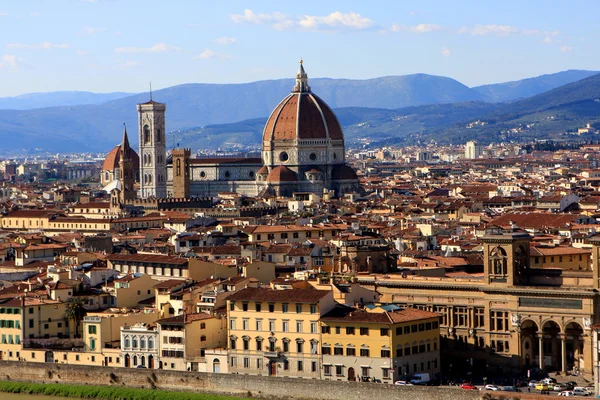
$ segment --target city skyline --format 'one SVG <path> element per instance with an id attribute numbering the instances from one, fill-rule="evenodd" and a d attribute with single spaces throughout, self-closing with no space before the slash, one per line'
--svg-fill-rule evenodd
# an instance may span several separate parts
<path id="1" fill-rule="evenodd" d="M 570 8 L 568 20 L 561 6 L 537 2 L 506 2 L 491 9 L 475 2 L 463 2 L 457 5 L 432 2 L 378 3 L 376 9 L 362 2 L 329 2 L 325 4 L 309 1 L 301 4 L 245 3 L 236 1 L 219 4 L 184 2 L 174 4 L 92 0 L 82 1 L 64 1 L 51 3 L 36 1 L 24 3 L 0 2 L 0 72 L 6 82 L 0 89 L 0 97 L 29 93 L 64 90 L 143 92 L 151 80 L 155 89 L 191 82 L 234 83 L 289 77 L 298 59 L 305 58 L 310 77 L 365 79 L 379 76 L 424 73 L 451 77 L 469 86 L 515 80 L 568 69 L 596 69 L 597 61 L 593 45 L 597 38 L 592 19 L 598 6 L 590 2 L 579 2 L 576 9 Z"/>

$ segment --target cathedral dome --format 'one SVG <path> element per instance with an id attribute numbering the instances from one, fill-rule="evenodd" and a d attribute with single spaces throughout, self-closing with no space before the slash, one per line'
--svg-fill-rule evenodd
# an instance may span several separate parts
<path id="1" fill-rule="evenodd" d="M 301 62 L 299 71 L 296 76 L 296 84 L 289 95 L 281 101 L 271 114 L 265 126 L 263 134 L 263 142 L 278 141 L 291 141 L 305 139 L 320 139 L 343 140 L 343 133 L 340 125 L 335 115 L 328 105 L 320 98 L 312 93 L 308 83 L 308 78 Z"/>
<path id="2" fill-rule="evenodd" d="M 357 180 L 358 177 L 354 169 L 347 165 L 343 164 L 340 164 L 333 167 L 332 174 L 332 180 Z"/>
<path id="3" fill-rule="evenodd" d="M 118 145 L 110 151 L 106 157 L 103 163 L 102 170 L 105 171 L 112 171 L 119 167 L 120 159 L 120 153 L 121 145 Z M 136 170 L 139 165 L 139 156 L 134 150 L 130 148 L 130 157 Z"/>
<path id="4" fill-rule="evenodd" d="M 273 169 L 269 174 L 267 178 L 267 182 L 271 183 L 290 182 L 296 182 L 297 180 L 296 174 L 291 170 L 284 166 L 278 166 Z"/>

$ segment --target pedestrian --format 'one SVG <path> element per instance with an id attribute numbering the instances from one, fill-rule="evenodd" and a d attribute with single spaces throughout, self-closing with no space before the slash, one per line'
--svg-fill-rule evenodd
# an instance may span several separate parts
<path id="1" fill-rule="evenodd" d="M 528 386 L 528 393 L 530 393 L 531 389 L 532 388 Z"/>

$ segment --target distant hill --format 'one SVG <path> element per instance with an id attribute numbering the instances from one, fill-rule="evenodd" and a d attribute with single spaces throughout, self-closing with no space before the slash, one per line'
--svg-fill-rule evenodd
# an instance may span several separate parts
<path id="1" fill-rule="evenodd" d="M 471 88 L 483 96 L 485 101 L 496 102 L 508 102 L 526 98 L 540 94 L 561 86 L 580 80 L 599 73 L 600 71 L 574 70 L 568 70 L 552 74 L 548 74 L 530 78 L 515 81 L 478 86 Z"/>
<path id="2" fill-rule="evenodd" d="M 120 141 L 123 121 L 132 128 L 137 126 L 136 104 L 147 101 L 148 94 L 140 94 L 122 98 L 98 105 L 65 106 L 28 110 L 0 110 L 0 140 L 4 140 L 4 150 L 43 148 L 53 151 L 75 151 L 86 149 L 108 150 Z M 167 130 L 175 130 L 266 117 L 290 91 L 294 83 L 292 78 L 239 84 L 186 84 L 155 91 L 154 100 L 167 103 Z M 449 78 L 422 74 L 377 78 L 365 80 L 331 79 L 309 79 L 314 92 L 321 97 L 332 107 L 357 107 L 396 108 L 426 104 L 460 102 L 480 100 L 482 96 L 455 80 Z M 138 141 L 134 133 L 131 138 L 132 144 Z M 15 139 L 13 135 L 23 133 L 22 138 Z M 53 139 L 65 136 L 66 142 Z"/>
<path id="3" fill-rule="evenodd" d="M 367 138 L 372 141 L 393 140 L 417 138 L 421 132 L 426 132 L 467 120 L 490 113 L 499 106 L 482 102 L 459 103 L 416 106 L 394 110 L 356 107 L 340 108 L 334 109 L 339 121 L 343 128 L 347 144 L 356 144 L 358 138 Z M 222 147 L 228 145 L 254 144 L 260 146 L 262 134 L 267 118 L 259 118 L 228 124 L 219 124 L 185 130 L 176 133 L 176 141 L 188 147 L 194 148 L 211 147 Z"/>
<path id="4" fill-rule="evenodd" d="M 471 121 L 466 120 L 461 123 L 430 130 L 426 133 L 432 138 L 440 138 L 447 142 L 460 143 L 470 139 L 477 139 L 484 143 L 511 140 L 519 141 L 536 139 L 574 139 L 564 136 L 565 132 L 573 132 L 589 123 L 600 129 L 600 75 L 596 74 L 584 79 L 565 85 L 535 96 L 509 104 L 500 105 L 477 118 L 484 123 L 467 129 L 466 123 Z M 589 139 L 598 140 L 598 135 L 592 135 Z"/>
<path id="5" fill-rule="evenodd" d="M 475 137 L 483 142 L 506 140 L 522 140 L 537 137 L 554 137 L 588 123 L 600 122 L 600 75 L 593 75 L 523 100 L 507 103 L 484 102 L 489 96 L 490 86 L 514 88 L 512 96 L 523 90 L 538 91 L 564 80 L 576 79 L 579 74 L 592 74 L 592 71 L 566 71 L 562 73 L 515 82 L 471 89 L 450 78 L 421 74 L 377 78 L 365 80 L 331 79 L 309 79 L 313 92 L 323 98 L 336 112 L 344 129 L 348 143 L 364 137 L 376 145 L 391 143 L 417 143 L 427 140 L 460 143 Z M 168 148 L 175 142 L 194 148 L 218 147 L 236 144 L 259 144 L 266 117 L 289 92 L 294 83 L 292 78 L 239 84 L 186 84 L 155 91 L 153 96 L 155 100 L 167 103 Z M 0 110 L 0 154 L 18 151 L 27 152 L 36 149 L 71 152 L 84 151 L 107 151 L 121 141 L 122 123 L 128 124 L 132 146 L 137 144 L 137 115 L 135 105 L 148 100 L 148 94 L 138 94 L 115 99 L 101 104 L 72 105 L 25 110 Z M 468 124 L 479 120 L 483 123 Z"/>
<path id="6" fill-rule="evenodd" d="M 108 93 L 96 93 L 80 91 L 56 91 L 58 92 L 38 93 L 30 93 L 12 97 L 0 97 L 0 109 L 26 110 L 40 108 L 63 106 L 98 104 L 104 103 L 131 95 L 131 93 L 118 92 Z"/>

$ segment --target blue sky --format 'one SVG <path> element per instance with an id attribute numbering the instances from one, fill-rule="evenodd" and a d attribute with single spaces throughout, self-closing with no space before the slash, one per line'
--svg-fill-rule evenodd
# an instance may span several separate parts
<path id="1" fill-rule="evenodd" d="M 0 0 L 0 97 L 32 92 L 71 90 L 140 92 L 147 89 L 149 80 L 155 89 L 190 82 L 234 83 L 293 76 L 302 56 L 309 77 L 362 78 L 420 73 L 449 76 L 469 86 L 519 79 L 567 69 L 599 69 L 597 16 L 600 6 L 598 1 L 425 1 L 259 1 L 53 0 L 40 1 Z"/>

